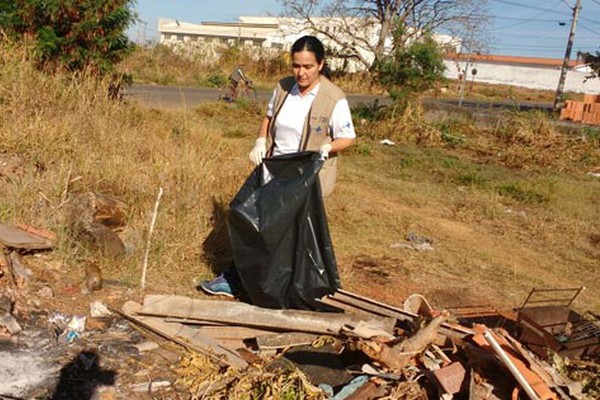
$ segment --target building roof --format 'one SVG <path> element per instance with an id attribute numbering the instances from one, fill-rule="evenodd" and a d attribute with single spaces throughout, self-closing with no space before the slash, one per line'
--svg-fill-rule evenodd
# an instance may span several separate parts
<path id="1" fill-rule="evenodd" d="M 462 53 L 460 54 L 447 54 L 444 58 L 454 60 L 469 60 L 472 62 L 486 62 L 502 64 L 532 66 L 553 67 L 561 67 L 563 63 L 563 59 L 551 58 L 529 57 L 499 55 L 485 54 L 469 54 Z M 573 68 L 584 64 L 584 62 L 577 60 L 571 60 L 567 63 L 569 67 Z"/>

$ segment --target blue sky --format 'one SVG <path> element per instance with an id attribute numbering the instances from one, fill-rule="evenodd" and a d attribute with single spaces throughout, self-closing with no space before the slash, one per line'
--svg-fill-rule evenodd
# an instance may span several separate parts
<path id="1" fill-rule="evenodd" d="M 492 39 L 488 46 L 489 53 L 522 56 L 563 58 L 572 18 L 572 10 L 577 0 L 488 0 L 493 20 L 486 29 L 491 34 Z M 146 38 L 157 38 L 158 34 L 157 30 L 158 18 L 162 17 L 176 19 L 187 22 L 216 21 L 229 22 L 236 21 L 240 15 L 279 15 L 281 11 L 281 3 L 276 0 L 218 0 L 214 1 L 182 0 L 137 0 L 136 7 L 139 17 L 145 23 L 139 23 L 130 29 L 129 36 L 134 40 L 140 40 L 145 26 Z M 600 50 L 600 0 L 581 0 L 582 8 L 578 22 L 571 59 L 575 57 L 578 50 L 587 51 Z"/>

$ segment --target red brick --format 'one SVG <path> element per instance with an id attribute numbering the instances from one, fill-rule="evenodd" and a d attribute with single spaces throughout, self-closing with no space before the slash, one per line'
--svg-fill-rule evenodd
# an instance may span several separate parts
<path id="1" fill-rule="evenodd" d="M 447 366 L 433 372 L 438 382 L 445 392 L 451 394 L 455 394 L 459 392 L 465 377 L 466 372 L 464 368 L 461 363 L 457 362 L 453 362 Z"/>

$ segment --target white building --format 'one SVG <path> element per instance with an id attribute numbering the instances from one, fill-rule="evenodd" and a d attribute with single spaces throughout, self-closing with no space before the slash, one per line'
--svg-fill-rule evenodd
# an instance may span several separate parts
<path id="1" fill-rule="evenodd" d="M 228 23 L 218 22 L 187 23 L 169 19 L 159 19 L 158 29 L 160 36 L 160 43 L 176 47 L 197 42 L 208 44 L 239 45 L 262 49 L 288 50 L 295 41 L 300 37 L 312 31 L 304 20 L 289 18 L 241 16 L 237 22 Z M 363 25 L 364 20 L 349 21 L 338 18 L 314 18 L 313 22 L 321 26 L 327 33 L 344 39 L 344 33 L 348 28 Z M 435 34 L 433 39 L 445 46 L 451 45 L 455 51 L 460 51 L 460 40 L 447 35 L 441 35 Z M 376 25 L 371 24 L 371 28 L 364 28 L 364 38 L 371 38 L 370 43 L 375 43 L 377 39 Z M 345 67 L 350 73 L 365 68 L 356 60 L 346 60 Z M 368 63 L 372 62 L 374 56 L 368 49 L 356 46 L 357 51 Z M 334 49 L 339 46 L 333 41 L 323 38 L 324 45 Z M 340 59 L 330 59 L 333 68 L 339 67 L 345 62 Z M 386 42 L 386 47 L 391 47 L 391 38 Z"/>
<path id="2" fill-rule="evenodd" d="M 459 79 L 460 74 L 466 70 L 468 81 L 484 82 L 485 83 L 510 85 L 535 89 L 556 90 L 558 86 L 563 60 L 561 59 L 523 57 L 482 54 L 455 54 L 445 57 L 446 77 L 453 79 Z M 586 76 L 590 74 L 590 69 L 582 62 L 573 60 L 568 63 L 568 67 L 564 90 L 579 93 L 600 93 L 600 79 L 591 79 L 586 81 Z"/>

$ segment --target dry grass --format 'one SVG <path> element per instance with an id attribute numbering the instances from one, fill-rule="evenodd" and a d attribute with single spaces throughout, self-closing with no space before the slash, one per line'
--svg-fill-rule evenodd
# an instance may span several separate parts
<path id="1" fill-rule="evenodd" d="M 277 400 L 281 399 L 294 400 L 298 399 L 317 400 L 328 398 L 324 392 L 311 384 L 302 372 L 284 359 L 280 359 L 263 367 L 254 366 L 242 372 L 229 368 L 220 368 L 204 356 L 197 354 L 188 354 L 180 363 L 178 370 L 180 378 L 178 383 L 185 386 L 190 392 L 193 399 L 219 400 L 224 399 L 241 400 L 262 399 Z"/>
<path id="2" fill-rule="evenodd" d="M 159 45 L 149 48 L 138 47 L 120 66 L 121 71 L 131 74 L 134 80 L 141 83 L 174 84 L 180 85 L 218 87 L 224 83 L 227 76 L 236 65 L 243 64 L 248 76 L 253 80 L 257 88 L 270 90 L 279 78 L 289 74 L 289 55 L 285 53 L 270 57 L 264 56 L 255 61 L 247 48 L 216 48 L 215 52 L 222 58 L 217 62 L 209 62 L 201 55 L 181 55 L 164 46 Z M 469 81 L 465 87 L 464 95 L 466 99 L 487 101 L 542 102 L 554 102 L 555 92 L 551 90 L 531 89 L 505 85 L 498 85 Z M 333 79 L 347 93 L 387 94 L 387 90 L 376 83 L 367 72 L 353 74 L 336 74 Z M 461 94 L 459 81 L 448 79 L 426 93 L 427 96 L 437 97 L 456 98 Z M 565 93 L 566 99 L 578 100 L 582 98 L 581 94 Z"/>
<path id="3" fill-rule="evenodd" d="M 276 81 L 289 73 L 289 57 L 287 53 L 271 56 L 262 56 L 255 60 L 249 48 L 233 48 L 216 46 L 206 54 L 202 52 L 187 54 L 175 51 L 168 47 L 160 45 L 149 48 L 139 47 L 119 65 L 118 71 L 131 75 L 135 82 L 168 85 L 201 86 L 208 87 L 221 87 L 227 83 L 227 77 L 237 66 L 242 65 L 245 73 L 253 82 L 255 89 L 271 89 Z M 210 61 L 211 57 L 218 57 L 218 61 Z"/>
<path id="4" fill-rule="evenodd" d="M 386 115 L 386 119 L 358 122 L 360 143 L 341 157 L 341 175 L 334 195 L 325 202 L 344 287 L 398 305 L 410 292 L 420 292 L 439 305 L 489 303 L 500 306 L 517 306 L 532 287 L 588 287 L 576 305 L 582 308 L 599 310 L 600 304 L 600 222 L 600 180 L 586 174 L 600 165 L 598 133 L 592 130 L 576 135 L 561 134 L 541 116 L 510 114 L 503 124 L 482 131 L 466 118 L 425 122 L 422 111 L 418 106 Z M 165 189 L 151 246 L 148 292 L 173 293 L 200 296 L 194 289 L 194 279 L 211 277 L 212 270 L 226 265 L 227 249 L 222 222 L 222 210 L 252 169 L 247 158 L 263 107 L 250 104 L 206 104 L 193 110 L 167 111 L 145 109 L 135 104 L 119 104 L 106 100 L 106 84 L 88 79 L 74 80 L 65 75 L 51 77 L 40 74 L 28 62 L 24 50 L 2 45 L 0 52 L 0 160 L 19 160 L 9 172 L 0 169 L 0 220 L 46 226 L 65 236 L 62 209 L 66 197 L 92 190 L 115 195 L 129 204 L 128 224 L 122 235 L 131 251 L 126 259 L 105 265 L 105 276 L 127 281 L 137 288 L 147 232 L 158 187 Z M 49 257 L 66 266 L 70 276 L 83 276 L 82 264 L 89 255 L 65 238 Z M 419 252 L 391 246 L 403 242 L 410 231 L 433 239 L 434 252 Z M 377 142 L 384 137 L 397 141 L 398 146 L 384 147 Z"/>

